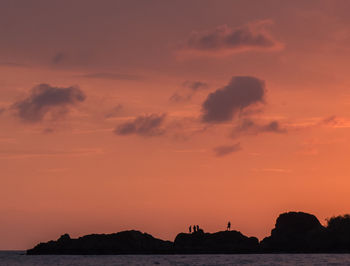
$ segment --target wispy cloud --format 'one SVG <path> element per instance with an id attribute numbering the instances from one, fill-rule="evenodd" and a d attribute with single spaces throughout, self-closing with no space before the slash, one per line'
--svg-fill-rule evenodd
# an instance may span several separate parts
<path id="1" fill-rule="evenodd" d="M 18 68 L 16 67 L 21 68 L 27 68 L 30 66 L 25 64 L 13 62 L 7 61 L 2 61 L 1 63 L 0 61 L 0 66 L 11 67 Z"/>
<path id="2" fill-rule="evenodd" d="M 55 64 L 59 64 L 65 60 L 67 56 L 62 52 L 59 52 L 55 54 L 52 58 L 52 63 Z"/>
<path id="3" fill-rule="evenodd" d="M 166 116 L 166 114 L 152 114 L 148 115 L 142 115 L 135 118 L 134 120 L 126 122 L 117 126 L 114 131 L 115 134 L 123 136 L 128 135 L 133 135 L 133 134 L 142 136 L 147 137 L 163 135 L 165 133 L 165 129 L 162 126 Z"/>
<path id="4" fill-rule="evenodd" d="M 263 51 L 279 50 L 283 47 L 282 43 L 276 40 L 267 29 L 267 26 L 271 25 L 273 21 L 265 20 L 234 28 L 232 28 L 227 25 L 223 25 L 206 31 L 197 32 L 193 32 L 182 48 L 181 52 L 185 52 L 192 53 L 192 55 L 205 55 L 218 56 L 241 52 L 254 50 Z"/>
<path id="5" fill-rule="evenodd" d="M 231 154 L 231 153 L 240 151 L 242 149 L 240 143 L 237 143 L 233 145 L 227 145 L 215 147 L 213 150 L 215 154 L 215 156 L 220 157 L 222 157 Z"/>
<path id="6" fill-rule="evenodd" d="M 172 102 L 178 103 L 190 101 L 197 93 L 203 90 L 205 90 L 209 88 L 208 84 L 206 82 L 196 81 L 186 81 L 182 84 L 183 90 L 181 91 L 177 91 L 168 99 Z"/>
<path id="7" fill-rule="evenodd" d="M 40 157 L 53 157 L 64 156 L 62 157 L 71 156 L 73 157 L 78 156 L 83 156 L 100 155 L 104 153 L 102 149 L 96 148 L 81 148 L 83 149 L 63 150 L 0 150 L 0 158 L 3 159 L 22 159 Z"/>
<path id="8" fill-rule="evenodd" d="M 191 89 L 193 91 L 205 90 L 208 89 L 208 84 L 206 82 L 198 81 L 186 81 L 183 83 L 183 87 L 185 87 Z"/>
<path id="9" fill-rule="evenodd" d="M 172 150 L 172 152 L 177 153 L 201 153 L 206 152 L 206 149 L 183 149 L 181 150 Z"/>
<path id="10" fill-rule="evenodd" d="M 261 124 L 257 123 L 251 119 L 246 118 L 241 121 L 239 121 L 238 125 L 234 127 L 234 128 L 231 134 L 232 137 L 238 137 L 242 135 L 257 135 L 261 133 L 287 133 L 287 129 L 281 126 L 280 122 L 279 122 L 275 120 L 267 123 Z"/>
<path id="11" fill-rule="evenodd" d="M 281 173 L 291 173 L 292 171 L 291 169 L 277 168 L 264 168 L 260 169 L 252 169 L 252 171 L 257 172 L 266 172 Z"/>
<path id="12" fill-rule="evenodd" d="M 119 104 L 117 105 L 108 112 L 105 116 L 105 118 L 113 118 L 119 116 L 124 107 L 123 106 L 122 104 Z"/>
<path id="13" fill-rule="evenodd" d="M 319 127 L 332 128 L 350 128 L 350 119 L 345 117 L 339 117 L 335 115 L 331 115 L 333 116 L 325 117 L 315 117 L 303 119 L 301 120 L 288 123 L 288 128 L 290 128 L 290 130 L 305 130 Z"/>
<path id="14" fill-rule="evenodd" d="M 118 80 L 122 80 L 139 81 L 144 80 L 144 77 L 142 76 L 131 74 L 112 73 L 106 72 L 100 72 L 96 73 L 91 73 L 80 75 L 79 77 L 87 78 L 92 79 L 101 79 Z"/>

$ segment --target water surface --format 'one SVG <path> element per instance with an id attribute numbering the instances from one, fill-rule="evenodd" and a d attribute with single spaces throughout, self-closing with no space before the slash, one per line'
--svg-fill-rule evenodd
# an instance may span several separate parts
<path id="1" fill-rule="evenodd" d="M 140 265 L 350 265 L 350 254 L 250 254 L 228 255 L 100 255 L 96 256 L 92 255 L 43 255 L 27 256 L 24 251 L 0 251 L 0 266 L 20 266 L 24 265 L 35 266 L 40 266 L 44 265 L 51 266 L 59 265 L 80 266 L 93 266 Z"/>

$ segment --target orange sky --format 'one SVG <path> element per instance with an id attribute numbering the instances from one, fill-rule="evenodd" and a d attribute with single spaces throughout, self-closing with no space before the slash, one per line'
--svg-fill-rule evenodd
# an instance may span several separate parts
<path id="1" fill-rule="evenodd" d="M 57 238 L 65 232 L 75 237 L 90 233 L 109 233 L 129 229 L 137 229 L 165 239 L 173 240 L 178 232 L 186 231 L 190 224 L 198 224 L 207 232 L 222 230 L 230 219 L 233 228 L 249 236 L 263 237 L 268 235 L 278 214 L 285 211 L 298 210 L 313 213 L 324 223 L 327 217 L 350 212 L 348 152 L 350 148 L 350 79 L 348 73 L 350 58 L 350 25 L 348 1 L 225 1 L 189 0 L 171 1 L 107 1 L 78 0 L 74 1 L 30 1 L 2 0 L 0 11 L 0 120 L 2 124 L 0 134 L 0 249 L 27 249 L 39 242 Z"/>

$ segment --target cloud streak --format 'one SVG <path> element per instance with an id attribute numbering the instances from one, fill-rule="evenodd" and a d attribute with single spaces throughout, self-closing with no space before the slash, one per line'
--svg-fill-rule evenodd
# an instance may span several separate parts
<path id="1" fill-rule="evenodd" d="M 116 127 L 114 131 L 115 134 L 123 136 L 130 135 L 137 135 L 147 137 L 157 136 L 165 134 L 165 130 L 162 126 L 165 120 L 166 114 L 151 114 L 149 115 L 144 115 L 136 117 L 134 120 L 121 124 Z"/>
<path id="2" fill-rule="evenodd" d="M 213 150 L 215 154 L 215 156 L 220 157 L 222 157 L 230 154 L 236 152 L 240 151 L 242 149 L 240 143 L 237 143 L 233 145 L 227 145 L 215 147 Z"/>
<path id="3" fill-rule="evenodd" d="M 139 81 L 145 79 L 141 76 L 130 74 L 111 73 L 107 72 L 100 72 L 98 73 L 92 73 L 81 75 L 80 77 L 92 79 L 99 79 L 118 80 L 122 80 Z"/>
<path id="4" fill-rule="evenodd" d="M 14 62 L 10 62 L 9 61 L 5 62 L 0 62 L 0 66 L 11 67 L 18 68 L 16 67 L 21 68 L 26 68 L 30 67 L 28 65 Z"/>
<path id="5" fill-rule="evenodd" d="M 60 52 L 56 53 L 52 58 L 52 63 L 55 64 L 59 64 L 63 62 L 66 58 L 66 55 L 64 53 Z"/>
<path id="6" fill-rule="evenodd" d="M 175 92 L 169 99 L 169 101 L 177 103 L 190 101 L 197 92 L 208 89 L 208 84 L 204 82 L 198 81 L 185 81 L 182 85 L 186 90 L 186 92 Z"/>
<path id="7" fill-rule="evenodd" d="M 183 87 L 185 87 L 189 88 L 193 91 L 196 92 L 196 91 L 208 89 L 208 84 L 204 82 L 198 81 L 187 81 L 183 83 Z"/>
<path id="8" fill-rule="evenodd" d="M 1 150 L 0 153 L 0 159 L 24 159 L 28 158 L 45 157 L 54 157 L 61 156 L 66 157 L 87 156 L 100 155 L 104 153 L 104 151 L 98 148 L 80 148 L 82 149 L 66 150 Z"/>
<path id="9" fill-rule="evenodd" d="M 213 55 L 227 54 L 253 50 L 277 50 L 281 48 L 282 44 L 273 38 L 266 28 L 267 24 L 271 24 L 271 21 L 262 21 L 254 23 L 235 28 L 231 28 L 226 25 L 222 25 L 210 30 L 199 32 L 193 32 L 187 41 L 184 50 L 195 52 L 202 54 Z"/>
<path id="10" fill-rule="evenodd" d="M 261 133 L 287 133 L 287 129 L 282 127 L 279 122 L 275 120 L 265 124 L 258 124 L 252 120 L 250 119 L 245 119 L 239 123 L 233 130 L 232 133 L 232 137 L 236 137 L 242 135 L 257 135 Z"/>
<path id="11" fill-rule="evenodd" d="M 119 104 L 117 105 L 105 115 L 105 118 L 113 118 L 119 116 L 124 107 L 123 106 L 122 104 Z"/>
<path id="12" fill-rule="evenodd" d="M 16 111 L 17 115 L 22 119 L 22 121 L 33 123 L 42 121 L 46 116 L 50 114 L 52 119 L 55 119 L 63 117 L 69 111 L 69 107 L 73 106 L 79 103 L 84 101 L 86 97 L 84 93 L 77 87 L 54 87 L 47 84 L 41 84 L 32 88 L 30 95 L 26 98 L 13 104 L 12 108 Z"/>
<path id="13" fill-rule="evenodd" d="M 194 94 L 189 94 L 183 95 L 177 92 L 175 92 L 169 99 L 170 102 L 177 103 L 186 102 L 191 100 L 193 95 Z"/>

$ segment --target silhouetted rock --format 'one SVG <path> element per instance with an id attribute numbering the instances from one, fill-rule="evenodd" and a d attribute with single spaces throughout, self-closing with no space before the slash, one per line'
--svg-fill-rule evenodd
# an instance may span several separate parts
<path id="1" fill-rule="evenodd" d="M 350 252 L 350 215 L 345 215 L 343 216 L 339 216 L 330 218 L 328 221 L 327 229 L 328 235 L 328 240 L 329 246 L 328 244 L 329 251 L 336 252 Z"/>
<path id="2" fill-rule="evenodd" d="M 46 243 L 40 243 L 32 249 L 26 251 L 28 255 L 43 254 L 168 254 L 172 252 L 173 243 L 169 241 L 165 241 L 155 238 L 148 234 L 133 230 L 131 231 L 125 231 L 113 234 L 94 234 L 81 237 L 77 239 L 71 239 L 68 234 L 63 235 L 56 241 L 50 241 Z"/>
<path id="3" fill-rule="evenodd" d="M 314 215 L 302 212 L 289 212 L 279 215 L 276 221 L 275 227 L 271 232 L 271 236 L 265 238 L 259 243 L 257 238 L 245 236 L 238 231 L 224 231 L 213 233 L 206 233 L 201 229 L 196 227 L 196 231 L 191 234 L 181 233 L 177 235 L 174 242 L 160 240 L 155 238 L 148 234 L 137 231 L 125 231 L 113 234 L 93 234 L 73 239 L 67 234 L 62 235 L 57 241 L 50 241 L 46 243 L 41 243 L 26 252 L 30 255 L 39 254 L 163 254 L 204 254 L 237 253 L 329 253 L 350 252 L 350 215 L 339 216 L 329 219 L 327 227 L 322 226 L 319 221 Z"/>
<path id="4" fill-rule="evenodd" d="M 176 236 L 174 243 L 174 252 L 177 253 L 198 254 L 213 253 L 253 253 L 258 251 L 259 247 L 259 242 L 257 238 L 253 237 L 247 237 L 237 231 L 223 231 L 215 233 L 205 233 L 201 230 L 191 234 L 181 233 Z"/>
<path id="5" fill-rule="evenodd" d="M 280 215 L 277 219 L 275 227 L 271 232 L 271 236 L 267 237 L 260 242 L 261 251 L 266 252 L 321 252 L 327 248 L 327 238 L 328 238 L 326 230 L 315 216 L 304 212 L 288 212 Z"/>

